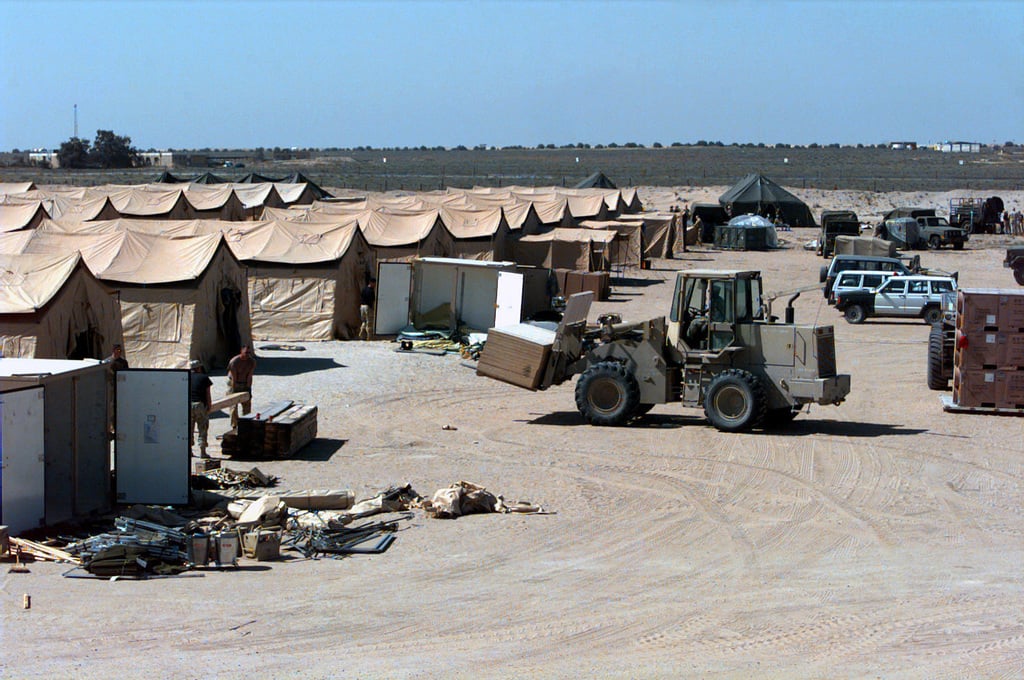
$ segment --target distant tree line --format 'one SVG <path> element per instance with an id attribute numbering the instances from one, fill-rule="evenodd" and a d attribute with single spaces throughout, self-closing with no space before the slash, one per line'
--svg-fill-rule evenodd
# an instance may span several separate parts
<path id="1" fill-rule="evenodd" d="M 62 143 L 57 153 L 61 168 L 129 168 L 141 165 L 141 157 L 137 149 L 131 145 L 131 138 L 127 136 L 120 136 L 109 130 L 97 130 L 95 140 L 91 143 L 78 137 L 73 137 Z"/>

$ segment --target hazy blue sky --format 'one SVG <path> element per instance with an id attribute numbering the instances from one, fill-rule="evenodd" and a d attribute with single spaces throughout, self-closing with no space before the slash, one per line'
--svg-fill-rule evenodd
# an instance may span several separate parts
<path id="1" fill-rule="evenodd" d="M 1024 2 L 857 1 L 581 2 L 162 2 L 31 1 L 0 0 L 0 149 L 56 147 L 73 134 L 73 104 L 78 104 L 79 136 L 91 140 L 99 128 L 130 136 L 138 148 L 477 145 L 656 142 L 875 143 L 890 140 L 1024 142 Z"/>

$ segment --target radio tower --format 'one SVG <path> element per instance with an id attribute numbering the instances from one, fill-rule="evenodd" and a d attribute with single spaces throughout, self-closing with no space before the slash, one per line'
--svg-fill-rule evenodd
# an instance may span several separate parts
<path id="1" fill-rule="evenodd" d="M 74 107 L 74 138 L 78 139 L 78 132 L 77 109 L 77 104 L 74 104 L 73 109 Z"/>

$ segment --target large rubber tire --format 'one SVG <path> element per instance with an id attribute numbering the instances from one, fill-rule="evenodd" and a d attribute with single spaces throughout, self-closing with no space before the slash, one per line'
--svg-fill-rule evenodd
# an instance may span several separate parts
<path id="1" fill-rule="evenodd" d="M 853 304 L 846 308 L 844 312 L 844 317 L 846 321 L 852 324 L 862 324 L 866 318 L 866 312 L 863 306 L 858 304 Z"/>
<path id="2" fill-rule="evenodd" d="M 704 409 L 706 417 L 718 430 L 730 432 L 746 431 L 758 426 L 764 421 L 767 405 L 766 395 L 759 379 L 749 372 L 738 369 L 728 369 L 713 377 L 709 384 L 704 397 Z"/>
<path id="3" fill-rule="evenodd" d="M 656 404 L 649 404 L 639 403 L 633 413 L 633 418 L 636 419 L 640 418 L 647 414 Z"/>
<path id="4" fill-rule="evenodd" d="M 934 325 L 941 323 L 943 319 L 943 313 L 940 307 L 934 306 L 929 306 L 924 309 L 923 314 L 924 321 L 929 324 Z"/>
<path id="5" fill-rule="evenodd" d="M 792 422 L 800 411 L 789 407 L 768 409 L 763 422 L 764 429 L 780 429 Z"/>
<path id="6" fill-rule="evenodd" d="M 927 369 L 927 384 L 930 390 L 946 390 L 948 386 L 948 378 L 943 377 L 943 355 L 944 331 L 941 325 L 937 324 L 932 327 L 929 335 Z"/>
<path id="7" fill-rule="evenodd" d="M 1013 275 L 1016 282 L 1020 285 L 1024 286 L 1024 264 L 1019 264 L 1013 267 Z"/>
<path id="8" fill-rule="evenodd" d="M 826 283 L 828 276 L 828 271 L 829 267 L 824 265 L 820 267 L 820 272 L 819 274 L 821 283 Z"/>
<path id="9" fill-rule="evenodd" d="M 936 250 L 941 248 L 941 238 L 937 235 L 932 235 L 929 239 L 926 246 L 930 249 Z"/>
<path id="10" fill-rule="evenodd" d="M 615 426 L 624 425 L 633 417 L 640 403 L 639 387 L 635 378 L 621 363 L 606 360 L 593 365 L 582 374 L 577 383 L 575 391 L 575 399 L 578 410 L 587 422 L 594 425 Z"/>

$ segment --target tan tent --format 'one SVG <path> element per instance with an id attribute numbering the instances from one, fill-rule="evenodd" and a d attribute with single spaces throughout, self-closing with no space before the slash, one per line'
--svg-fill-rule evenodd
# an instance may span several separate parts
<path id="1" fill-rule="evenodd" d="M 636 187 L 632 188 L 626 188 L 621 190 L 622 199 L 626 207 L 625 210 L 626 213 L 638 213 L 643 210 L 643 206 L 638 194 Z"/>
<path id="2" fill-rule="evenodd" d="M 286 206 L 277 191 L 274 184 L 266 183 L 249 184 L 245 183 L 234 183 L 230 185 L 246 211 L 246 219 L 261 219 L 264 208 L 268 207 L 275 208 L 281 208 Z"/>
<path id="3" fill-rule="evenodd" d="M 228 221 L 241 221 L 247 219 L 246 209 L 231 185 L 223 184 L 190 184 L 184 190 L 185 197 L 194 209 L 194 217 L 201 219 L 216 219 Z"/>
<path id="4" fill-rule="evenodd" d="M 162 185 L 157 189 L 141 186 L 112 186 L 98 187 L 94 190 L 93 196 L 102 195 L 104 191 L 120 216 L 147 219 L 191 219 L 195 217 L 194 207 L 187 201 L 183 190 L 175 188 L 167 188 Z"/>
<path id="5" fill-rule="evenodd" d="M 513 250 L 517 264 L 549 268 L 561 268 L 586 271 L 594 271 L 607 270 L 609 266 L 608 256 L 616 236 L 615 231 L 559 228 L 546 233 L 521 237 L 515 242 Z"/>
<path id="6" fill-rule="evenodd" d="M 281 183 L 275 182 L 273 185 L 284 206 L 299 205 L 309 205 L 319 198 L 317 191 L 309 184 L 304 182 L 300 183 Z"/>
<path id="7" fill-rule="evenodd" d="M 25 193 L 36 189 L 36 185 L 31 181 L 29 182 L 0 182 L 0 195 L 16 195 Z"/>
<path id="8" fill-rule="evenodd" d="M 643 258 L 643 232 L 642 225 L 638 223 L 618 220 L 605 222 L 585 220 L 580 223 L 580 228 L 612 231 L 616 232 L 616 238 L 609 245 L 608 259 L 611 266 L 628 267 L 641 267 Z"/>
<path id="9" fill-rule="evenodd" d="M 440 207 L 439 212 L 442 221 L 453 240 L 452 257 L 463 259 L 494 261 L 500 261 L 505 259 L 510 230 L 501 208 L 479 209 L 448 207 Z"/>
<path id="10" fill-rule="evenodd" d="M 96 234 L 84 233 L 71 234 L 43 233 L 35 230 L 30 241 L 22 245 L 22 252 L 68 254 L 79 250 L 90 271 L 102 282 L 117 292 L 120 303 L 125 352 L 131 366 L 153 368 L 184 368 L 193 357 L 202 360 L 207 367 L 224 366 L 240 345 L 251 341 L 245 272 L 228 249 L 221 234 L 176 238 L 126 231 Z M 17 245 L 13 239 L 0 238 L 0 252 L 11 252 Z"/>
<path id="11" fill-rule="evenodd" d="M 438 210 L 416 211 L 403 211 L 379 209 L 365 212 L 358 218 L 360 229 L 373 251 L 375 262 L 390 261 L 410 261 L 417 257 L 449 257 L 452 252 L 452 238 L 441 220 Z"/>
<path id="12" fill-rule="evenodd" d="M 251 229 L 226 234 L 225 238 L 235 257 L 244 263 L 248 270 L 248 290 L 254 338 L 262 340 L 295 341 L 317 341 L 355 338 L 359 328 L 359 292 L 374 269 L 371 250 L 354 219 L 345 224 L 264 222 Z"/>
<path id="13" fill-rule="evenodd" d="M 671 213 L 646 213 L 638 215 L 622 215 L 618 220 L 629 223 L 641 223 L 643 230 L 643 236 L 644 258 L 671 258 L 675 247 L 677 235 L 678 219 L 676 215 Z"/>
<path id="14" fill-rule="evenodd" d="M 0 254 L 0 345 L 3 357 L 62 359 L 104 358 L 115 344 L 122 341 L 121 319 L 116 298 L 88 270 L 77 251 L 64 254 Z"/>
<path id="15" fill-rule="evenodd" d="M 45 219 L 50 217 L 40 200 L 23 203 L 7 204 L 0 204 L 0 232 L 5 232 L 36 228 Z"/>

